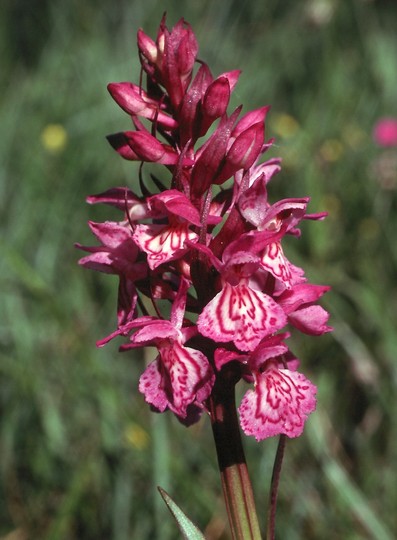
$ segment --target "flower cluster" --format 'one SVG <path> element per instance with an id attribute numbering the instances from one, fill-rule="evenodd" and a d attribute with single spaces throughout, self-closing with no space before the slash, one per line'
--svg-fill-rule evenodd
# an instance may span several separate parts
<path id="1" fill-rule="evenodd" d="M 168 183 L 153 174 L 145 180 L 141 166 L 139 177 L 140 194 L 121 186 L 88 198 L 88 203 L 103 203 L 117 207 L 124 214 L 120 222 L 90 223 L 90 228 L 101 244 L 93 247 L 76 246 L 90 253 L 79 261 L 82 266 L 119 276 L 118 328 L 109 336 L 99 342 L 100 347 L 116 336 L 129 337 L 121 347 L 123 351 L 149 345 L 157 348 L 158 355 L 141 376 L 138 388 L 153 409 L 161 412 L 170 409 L 184 424 L 195 422 L 207 405 L 216 380 L 230 373 L 252 385 L 243 398 L 239 410 L 242 429 L 259 440 L 282 433 L 292 437 L 300 435 L 307 417 L 315 408 L 315 386 L 297 370 L 298 362 L 284 342 L 289 336 L 286 327 L 290 325 L 307 334 L 319 335 L 329 331 L 327 311 L 315 303 L 329 288 L 307 283 L 303 270 L 293 265 L 284 254 L 282 242 L 286 235 L 300 236 L 299 223 L 304 219 L 321 219 L 325 214 L 307 214 L 308 198 L 286 199 L 271 204 L 268 199 L 268 183 L 280 170 L 280 159 L 259 160 L 273 142 L 263 139 L 267 106 L 241 114 L 241 106 L 228 116 L 227 110 L 231 94 L 241 72 L 231 71 L 214 78 L 206 64 L 197 60 L 197 41 L 189 25 L 182 19 L 169 31 L 163 18 L 155 41 L 139 30 L 138 47 L 145 87 L 128 82 L 112 83 L 107 87 L 114 100 L 131 118 L 134 129 L 109 136 L 108 141 L 123 158 L 144 163 L 162 164 L 167 171 Z"/>

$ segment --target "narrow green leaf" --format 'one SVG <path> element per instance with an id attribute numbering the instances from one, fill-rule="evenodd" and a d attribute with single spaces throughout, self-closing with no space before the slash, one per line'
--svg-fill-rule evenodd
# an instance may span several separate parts
<path id="1" fill-rule="evenodd" d="M 177 522 L 180 530 L 185 540 L 205 540 L 204 536 L 194 523 L 191 522 L 191 521 L 177 505 L 164 489 L 157 487 L 160 493 L 167 506 Z"/>

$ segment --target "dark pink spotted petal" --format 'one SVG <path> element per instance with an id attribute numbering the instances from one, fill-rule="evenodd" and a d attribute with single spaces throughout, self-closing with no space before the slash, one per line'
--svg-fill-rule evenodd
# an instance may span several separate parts
<path id="1" fill-rule="evenodd" d="M 141 376 L 139 382 L 139 390 L 145 397 L 146 402 L 155 407 L 158 411 L 163 412 L 168 406 L 168 399 L 165 391 L 163 385 L 162 375 L 159 371 L 159 365 L 158 367 L 159 357 L 156 360 L 150 363 Z"/>
<path id="2" fill-rule="evenodd" d="M 202 136 L 206 133 L 208 129 L 215 120 L 225 114 L 228 106 L 231 92 L 229 81 L 227 77 L 217 77 L 208 87 L 202 100 L 201 112 L 202 120 L 200 127 L 199 135 Z"/>
<path id="3" fill-rule="evenodd" d="M 224 77 L 228 80 L 230 88 L 230 91 L 233 91 L 238 81 L 239 77 L 241 73 L 241 70 L 231 70 L 233 71 L 226 72 L 221 74 L 218 78 Z"/>
<path id="4" fill-rule="evenodd" d="M 269 206 L 267 194 L 267 181 L 264 174 L 261 174 L 255 181 L 252 186 L 242 193 L 238 200 L 239 208 L 244 218 L 253 225 L 257 227 L 262 223 L 264 213 Z"/>
<path id="5" fill-rule="evenodd" d="M 291 264 L 285 256 L 280 242 L 274 242 L 266 247 L 261 258 L 261 266 L 275 277 L 285 288 L 290 289 L 295 284 L 305 281 L 304 272 L 302 269 Z"/>
<path id="6" fill-rule="evenodd" d="M 131 341 L 132 343 L 142 345 L 152 344 L 159 340 L 170 339 L 177 339 L 181 336 L 178 331 L 169 321 L 165 320 L 156 320 L 151 323 L 144 326 L 132 336 Z"/>
<path id="7" fill-rule="evenodd" d="M 217 174 L 224 159 L 230 137 L 232 126 L 239 112 L 238 108 L 229 118 L 226 114 L 222 117 L 218 127 L 212 135 L 196 154 L 196 158 L 191 175 L 191 185 L 193 192 L 200 196 L 205 192 L 212 183 L 217 182 Z"/>
<path id="8" fill-rule="evenodd" d="M 164 29 L 164 50 L 162 72 L 163 83 L 166 88 L 174 108 L 178 109 L 190 80 L 192 71 L 197 53 L 198 49 L 198 45 L 195 36 L 190 27 L 182 18 L 173 28 L 170 33 L 166 27 Z"/>
<path id="9" fill-rule="evenodd" d="M 264 141 L 264 128 L 263 123 L 259 122 L 252 125 L 245 130 L 236 138 L 227 154 L 226 160 L 236 168 L 236 170 L 242 168 L 246 170 L 255 162 L 259 155 Z"/>
<path id="10" fill-rule="evenodd" d="M 119 328 L 104 338 L 96 342 L 97 347 L 102 347 L 110 341 L 116 337 L 120 336 L 124 336 L 128 335 L 131 331 L 157 319 L 152 316 L 143 316 L 125 323 L 124 325 L 119 326 Z M 139 347 L 141 346 L 141 344 L 137 345 L 132 343 L 127 343 L 129 344 L 122 345 L 119 350 L 121 351 Z"/>
<path id="11" fill-rule="evenodd" d="M 145 219 L 149 217 L 148 207 L 146 201 L 136 196 L 129 188 L 123 187 L 115 187 L 98 194 L 88 196 L 86 199 L 87 203 L 92 204 L 107 204 L 115 207 L 123 211 L 128 211 L 129 221 L 136 221 L 140 219 Z"/>
<path id="12" fill-rule="evenodd" d="M 173 390 L 172 403 L 170 407 L 178 416 L 186 417 L 186 407 L 196 399 L 201 402 L 207 398 L 211 391 L 213 383 L 213 376 L 212 369 L 206 357 L 202 352 L 174 343 L 174 346 L 161 351 L 161 356 L 165 367 L 168 371 Z"/>
<path id="13" fill-rule="evenodd" d="M 109 222 L 98 223 L 89 221 L 89 226 L 92 232 L 101 242 L 105 246 L 109 248 L 116 248 L 122 243 L 126 241 L 131 241 L 131 230 L 125 226 L 120 224 L 116 222 Z M 138 252 L 137 249 L 132 242 L 131 248 L 133 249 L 135 256 Z"/>
<path id="14" fill-rule="evenodd" d="M 235 286 L 225 283 L 223 289 L 209 302 L 200 315 L 197 322 L 199 333 L 218 342 L 226 342 L 233 341 L 237 348 L 243 351 L 252 351 L 263 338 L 282 328 L 286 323 L 286 317 L 283 311 L 273 299 L 264 293 L 250 288 L 244 284 Z"/>
<path id="15" fill-rule="evenodd" d="M 182 345 L 178 342 L 174 342 L 171 346 L 159 347 L 161 359 L 164 369 L 167 388 L 167 382 L 169 382 L 168 393 L 168 406 L 174 413 L 183 418 L 187 416 L 187 407 L 197 399 L 200 403 L 209 397 L 214 381 L 214 375 L 208 360 L 202 352 Z"/>
<path id="16" fill-rule="evenodd" d="M 269 369 L 257 375 L 255 390 L 249 390 L 245 395 L 239 408 L 241 426 L 245 434 L 253 436 L 259 441 L 275 435 L 284 434 L 290 437 L 297 437 L 302 433 L 307 416 L 316 409 L 316 387 L 300 373 L 286 369 L 279 369 L 274 365 Z"/>
<path id="17" fill-rule="evenodd" d="M 148 61 L 152 63 L 156 62 L 158 54 L 158 50 L 157 45 L 153 40 L 140 29 L 139 28 L 137 35 L 137 40 L 138 48 L 143 57 Z"/>

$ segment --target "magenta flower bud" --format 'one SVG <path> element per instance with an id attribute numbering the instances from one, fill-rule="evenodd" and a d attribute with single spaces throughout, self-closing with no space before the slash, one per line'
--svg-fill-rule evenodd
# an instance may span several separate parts
<path id="1" fill-rule="evenodd" d="M 221 117 L 226 111 L 229 103 L 230 95 L 230 85 L 228 79 L 225 77 L 221 77 L 214 80 L 208 87 L 203 99 L 202 110 L 205 122 L 209 118 L 211 122 L 215 119 Z"/>
<path id="2" fill-rule="evenodd" d="M 230 91 L 231 93 L 233 91 L 238 81 L 241 71 L 239 70 L 231 70 L 233 71 L 226 72 L 222 74 L 218 77 L 218 79 L 222 78 L 226 78 L 227 79 L 229 83 Z"/>
<path id="3" fill-rule="evenodd" d="M 134 132 L 126 132 L 127 140 L 129 145 L 134 153 L 139 156 L 139 160 L 167 164 L 175 164 L 178 160 L 178 154 L 169 146 L 159 142 L 157 139 L 148 133 L 143 131 L 136 131 Z"/>
<path id="4" fill-rule="evenodd" d="M 190 26 L 181 19 L 174 28 L 170 35 L 170 38 L 173 42 L 174 47 L 177 52 L 178 70 L 182 78 L 190 75 L 193 69 L 198 50 L 198 44 L 195 36 Z M 175 35 L 179 29 L 181 27 L 181 38 L 179 41 L 179 35 L 175 40 Z"/>
<path id="5" fill-rule="evenodd" d="M 192 188 L 198 195 L 202 195 L 209 187 L 213 183 L 222 183 L 224 179 L 218 181 L 217 174 L 220 170 L 223 164 L 227 149 L 231 133 L 232 126 L 239 112 L 238 108 L 228 119 L 226 116 L 222 117 L 221 121 L 217 129 L 207 142 L 203 146 L 192 170 L 191 179 Z"/>
<path id="6" fill-rule="evenodd" d="M 198 49 L 198 45 L 195 37 L 189 25 L 181 19 L 175 26 L 171 32 L 165 31 L 164 36 L 164 49 L 163 64 L 161 68 L 162 82 L 168 91 L 171 102 L 175 110 L 177 110 L 183 99 L 187 87 L 190 81 L 192 72 Z"/>
<path id="7" fill-rule="evenodd" d="M 107 140 L 111 145 L 118 153 L 122 157 L 127 160 L 135 161 L 140 159 L 137 153 L 133 151 L 128 141 L 128 132 L 121 132 L 113 134 L 107 136 Z"/>
<path id="8" fill-rule="evenodd" d="M 235 139 L 248 128 L 255 124 L 260 123 L 264 126 L 265 119 L 268 111 L 270 110 L 270 106 L 265 106 L 258 109 L 249 112 L 244 115 L 238 122 L 233 130 L 232 135 Z"/>
<path id="9" fill-rule="evenodd" d="M 241 133 L 237 137 L 228 151 L 226 157 L 225 165 L 219 177 L 220 180 L 225 180 L 231 177 L 239 169 L 247 170 L 254 164 L 261 152 L 264 140 L 264 124 L 259 122 L 251 126 Z"/>
<path id="10" fill-rule="evenodd" d="M 137 86 L 128 82 L 122 82 L 120 83 L 110 83 L 108 86 L 108 91 L 119 106 L 126 112 L 131 115 L 138 115 L 152 121 L 156 120 L 157 123 L 168 129 L 175 129 L 178 125 L 176 121 L 168 115 L 163 113 L 159 108 L 158 102 L 148 97 L 146 93 Z"/>
<path id="11" fill-rule="evenodd" d="M 140 29 L 139 29 L 137 34 L 137 38 L 138 48 L 140 52 L 146 60 L 152 64 L 156 63 L 158 56 L 158 48 L 155 42 Z"/>
<path id="12" fill-rule="evenodd" d="M 188 90 L 185 95 L 181 106 L 180 117 L 181 145 L 183 146 L 190 140 L 193 145 L 200 134 L 205 134 L 200 131 L 201 120 L 201 112 L 199 105 L 208 87 L 213 80 L 213 78 L 209 69 L 205 64 L 201 65 Z"/>
<path id="13" fill-rule="evenodd" d="M 254 124 L 241 133 L 236 139 L 227 154 L 227 161 L 233 164 L 239 169 L 241 168 L 247 170 L 252 166 L 259 156 L 264 140 L 264 126 L 262 122 Z"/>

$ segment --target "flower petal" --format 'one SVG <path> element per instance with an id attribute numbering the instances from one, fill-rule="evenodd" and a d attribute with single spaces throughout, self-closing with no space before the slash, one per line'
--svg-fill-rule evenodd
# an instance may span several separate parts
<path id="1" fill-rule="evenodd" d="M 199 226 L 201 226 L 200 215 L 197 209 L 184 194 L 174 189 L 170 189 L 149 198 L 150 208 L 162 215 L 172 214 L 183 220 L 184 219 L 190 223 Z"/>
<path id="2" fill-rule="evenodd" d="M 242 284 L 235 286 L 225 283 L 224 288 L 209 302 L 200 315 L 197 323 L 199 331 L 202 335 L 212 338 L 214 341 L 223 342 L 233 341 L 236 346 L 243 351 L 249 351 L 254 350 L 260 340 L 282 328 L 286 323 L 286 317 L 283 311 L 273 299 L 267 295 Z"/>
<path id="3" fill-rule="evenodd" d="M 168 407 L 168 398 L 162 386 L 162 376 L 159 370 L 158 361 L 158 357 L 156 360 L 150 363 L 141 376 L 139 382 L 139 390 L 145 397 L 146 402 L 154 406 L 158 411 L 162 412 Z"/>
<path id="4" fill-rule="evenodd" d="M 280 304 L 288 315 L 289 314 L 297 310 L 304 305 L 312 303 L 316 301 L 331 288 L 328 286 L 309 284 L 304 283 L 296 285 L 290 290 L 284 291 L 282 295 L 278 299 Z"/>
<path id="5" fill-rule="evenodd" d="M 245 434 L 254 436 L 258 441 L 275 435 L 284 434 L 290 437 L 297 437 L 302 433 L 307 416 L 316 409 L 316 388 L 303 374 L 285 369 L 278 369 L 273 365 L 263 373 L 258 374 L 255 390 L 249 390 L 245 395 L 239 408 L 241 425 Z"/>
<path id="6" fill-rule="evenodd" d="M 159 103 L 155 100 L 150 98 L 144 90 L 135 84 L 128 82 L 121 82 L 119 83 L 112 83 L 108 84 L 108 90 L 113 98 L 124 111 L 131 115 L 138 115 L 148 119 L 154 121 L 168 129 L 174 129 L 179 125 L 174 119 L 160 111 Z"/>
<path id="7" fill-rule="evenodd" d="M 294 312 L 289 314 L 289 319 L 291 323 L 302 332 L 311 335 L 321 335 L 332 330 L 332 328 L 326 324 L 329 318 L 329 313 L 320 306 L 316 305 L 301 308 Z"/>
<path id="8" fill-rule="evenodd" d="M 147 324 L 135 333 L 131 338 L 131 342 L 135 344 L 146 345 L 154 343 L 157 340 L 163 340 L 169 338 L 176 339 L 179 337 L 179 333 L 177 329 L 172 325 L 170 321 L 164 320 L 155 320 L 152 322 Z"/>
<path id="9" fill-rule="evenodd" d="M 172 387 L 172 397 L 169 405 L 171 410 L 180 416 L 186 417 L 186 407 L 196 399 L 201 402 L 209 396 L 213 383 L 213 374 L 212 369 L 207 359 L 203 353 L 197 350 L 187 347 L 182 346 L 178 342 L 174 342 L 173 346 L 161 349 L 160 354 L 165 367 L 169 374 L 170 380 Z"/>
<path id="10" fill-rule="evenodd" d="M 172 345 L 168 344 L 163 347 L 159 347 L 160 356 L 147 368 L 140 378 L 139 389 L 145 396 L 146 401 L 162 412 L 167 407 L 180 417 L 184 419 L 187 415 L 187 408 L 196 401 L 200 403 L 209 397 L 214 381 L 214 374 L 208 360 L 202 352 L 191 348 L 185 347 L 175 340 Z"/>
<path id="11" fill-rule="evenodd" d="M 294 266 L 290 262 L 285 256 L 280 242 L 275 242 L 268 245 L 262 255 L 261 264 L 265 270 L 269 272 L 278 280 L 283 284 L 285 288 L 290 289 L 295 284 L 305 281 L 304 275 L 304 271 L 298 267 Z"/>
<path id="12" fill-rule="evenodd" d="M 120 277 L 118 292 L 117 319 L 118 317 L 118 327 L 124 326 L 124 325 L 133 320 L 136 316 L 136 309 L 137 297 L 138 297 L 134 282 L 122 275 Z"/>
<path id="13" fill-rule="evenodd" d="M 153 270 L 161 264 L 177 258 L 185 253 L 189 248 L 184 246 L 187 239 L 192 242 L 196 242 L 198 238 L 197 234 L 188 229 L 189 223 L 181 223 L 173 226 L 152 224 L 153 225 L 137 225 L 133 237 L 138 246 L 146 253 L 149 267 Z"/>
<path id="14" fill-rule="evenodd" d="M 139 160 L 154 162 L 165 164 L 176 164 L 178 160 L 178 155 L 172 147 L 162 143 L 150 134 L 144 131 L 136 131 L 132 132 L 125 132 L 127 139 L 127 141 L 133 152 L 137 155 Z"/>

